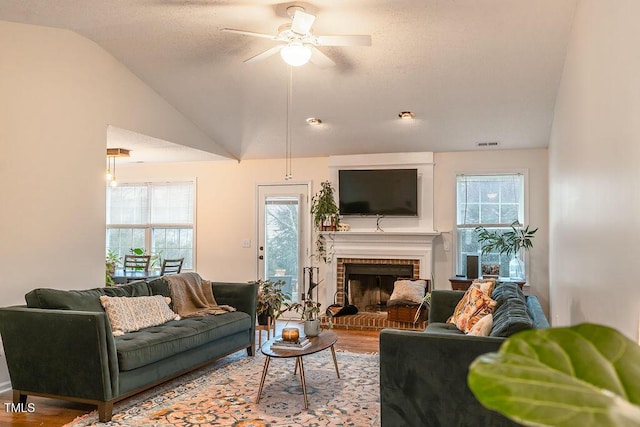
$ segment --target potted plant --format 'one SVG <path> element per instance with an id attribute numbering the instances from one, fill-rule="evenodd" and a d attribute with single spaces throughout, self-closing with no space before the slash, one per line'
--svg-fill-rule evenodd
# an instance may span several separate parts
<path id="1" fill-rule="evenodd" d="M 310 212 L 313 217 L 314 227 L 318 232 L 316 240 L 316 257 L 326 263 L 330 261 L 331 257 L 327 252 L 326 238 L 322 231 L 335 231 L 340 223 L 339 209 L 334 199 L 334 189 L 329 181 L 322 182 L 320 191 L 313 196 L 312 200 L 312 204 Z"/>
<path id="2" fill-rule="evenodd" d="M 263 280 L 261 279 L 251 283 L 258 283 L 257 313 L 258 317 L 258 323 L 262 325 L 267 325 L 267 317 L 270 317 L 274 320 L 278 319 L 284 310 L 282 308 L 290 299 L 289 295 L 283 292 L 282 288 L 285 286 L 285 282 L 281 280 L 274 282 L 270 280 Z"/>
<path id="3" fill-rule="evenodd" d="M 130 253 L 133 255 L 143 256 L 144 255 L 150 255 L 150 260 L 149 267 L 150 269 L 154 269 L 159 268 L 159 267 L 161 263 L 161 258 L 160 253 L 154 253 L 148 254 L 144 248 L 130 248 Z"/>
<path id="4" fill-rule="evenodd" d="M 108 250 L 107 254 L 105 258 L 105 263 L 106 271 L 105 282 L 106 286 L 111 286 L 115 285 L 113 278 L 114 273 L 116 268 L 119 263 L 118 255 L 111 250 Z"/>
<path id="5" fill-rule="evenodd" d="M 306 300 L 287 305 L 287 309 L 296 311 L 301 313 L 301 318 L 304 322 L 304 332 L 306 336 L 311 337 L 319 335 L 320 331 L 320 321 L 319 316 L 321 303 L 320 303 L 310 299 L 306 299 Z"/>
<path id="6" fill-rule="evenodd" d="M 479 226 L 475 228 L 479 242 L 481 246 L 481 251 L 483 255 L 496 251 L 511 258 L 509 265 L 509 278 L 524 278 L 522 259 L 520 257 L 522 249 L 526 251 L 532 248 L 532 240 L 538 228 L 531 230 L 529 226 L 523 227 L 516 220 L 510 225 L 511 230 L 506 232 L 498 231 L 489 231 L 485 227 Z"/>

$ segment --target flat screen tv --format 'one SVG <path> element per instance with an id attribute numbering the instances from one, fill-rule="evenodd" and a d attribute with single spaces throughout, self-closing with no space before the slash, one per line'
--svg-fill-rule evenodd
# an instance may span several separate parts
<path id="1" fill-rule="evenodd" d="M 341 215 L 372 215 L 413 217 L 418 215 L 418 180 L 417 169 L 374 169 L 372 170 L 339 170 L 338 190 L 339 196 L 339 207 Z"/>

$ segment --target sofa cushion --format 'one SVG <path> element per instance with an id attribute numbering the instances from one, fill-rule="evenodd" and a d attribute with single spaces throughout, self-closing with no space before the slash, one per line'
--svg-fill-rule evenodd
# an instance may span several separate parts
<path id="1" fill-rule="evenodd" d="M 212 315 L 200 317 L 183 319 L 129 333 L 115 338 L 119 367 L 121 371 L 131 370 L 167 358 L 185 351 L 228 336 L 244 331 L 248 333 L 251 327 L 251 319 L 248 314 L 237 311 L 218 315 Z"/>
<path id="2" fill-rule="evenodd" d="M 528 311 L 525 303 L 519 297 L 504 299 L 493 314 L 493 325 L 490 336 L 507 337 L 517 332 L 528 329 L 532 329 L 534 325 Z"/>
<path id="3" fill-rule="evenodd" d="M 117 297 L 101 296 L 100 301 L 107 314 L 114 336 L 120 336 L 127 332 L 135 331 L 152 326 L 160 325 L 171 320 L 179 320 L 180 316 L 173 312 L 169 307 L 170 298 L 159 295 L 155 296 L 131 297 Z"/>
<path id="4" fill-rule="evenodd" d="M 169 287 L 164 277 L 160 277 L 155 279 L 148 282 L 148 286 L 152 295 L 161 295 L 170 297 L 171 296 Z"/>
<path id="5" fill-rule="evenodd" d="M 493 314 L 489 313 L 476 322 L 473 326 L 468 332 L 468 335 L 475 336 L 489 336 L 492 329 L 493 323 Z"/>
<path id="6" fill-rule="evenodd" d="M 517 298 L 525 302 L 525 296 L 520 288 L 517 283 L 511 282 L 499 282 L 495 287 L 491 296 L 493 300 L 497 300 L 498 306 L 504 301 L 510 298 Z"/>
<path id="7" fill-rule="evenodd" d="M 465 334 L 460 330 L 452 323 L 447 323 L 435 322 L 433 323 L 429 323 L 424 331 L 430 334 L 449 334 L 460 335 L 464 336 Z"/>
<path id="8" fill-rule="evenodd" d="M 103 309 L 99 301 L 99 297 L 103 294 L 101 289 L 76 290 L 63 290 L 43 288 L 39 288 L 31 291 L 24 296 L 28 307 L 31 308 L 56 309 L 85 311 L 98 312 L 103 312 Z"/>
<path id="9" fill-rule="evenodd" d="M 472 284 L 467 291 L 456 307 L 453 314 L 447 323 L 453 323 L 463 332 L 468 333 L 474 325 L 477 322 L 483 317 L 493 312 L 496 306 L 496 302 L 485 293 L 478 284 Z"/>
<path id="10" fill-rule="evenodd" d="M 496 285 L 496 279 L 492 278 L 486 279 L 477 279 L 473 280 L 471 286 L 478 286 L 485 294 L 493 299 L 495 299 L 493 296 L 493 291 Z"/>
<path id="11" fill-rule="evenodd" d="M 139 281 L 131 282 L 125 285 L 112 286 L 103 288 L 101 288 L 104 295 L 114 297 L 130 297 L 151 296 L 151 293 L 147 284 L 144 280 Z"/>
<path id="12" fill-rule="evenodd" d="M 426 292 L 427 280 L 419 280 L 399 280 L 395 281 L 393 290 L 391 295 L 389 298 L 390 301 L 397 300 L 403 300 L 421 304 Z"/>
<path id="13" fill-rule="evenodd" d="M 98 312 L 104 311 L 99 299 L 101 295 L 118 296 L 146 296 L 150 295 L 149 289 L 144 281 L 138 281 L 126 285 L 110 287 L 81 290 L 64 290 L 44 288 L 35 289 L 27 293 L 25 298 L 28 308 L 59 309 Z"/>

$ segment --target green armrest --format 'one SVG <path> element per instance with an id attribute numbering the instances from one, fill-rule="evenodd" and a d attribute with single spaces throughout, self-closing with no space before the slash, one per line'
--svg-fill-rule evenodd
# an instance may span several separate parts
<path id="1" fill-rule="evenodd" d="M 254 354 L 257 301 L 258 283 L 232 283 L 212 282 L 212 290 L 217 303 L 223 305 L 229 305 L 234 307 L 239 311 L 249 314 L 251 318 L 251 328 L 250 335 L 251 347 L 248 351 L 250 356 Z"/>
<path id="2" fill-rule="evenodd" d="M 470 363 L 479 355 L 498 350 L 504 340 L 500 338 L 441 334 L 431 334 L 419 331 L 385 329 L 380 332 L 380 387 L 381 423 L 383 427 L 402 426 L 484 426 L 501 427 L 518 425 L 501 415 L 483 407 L 468 388 L 466 379 Z"/>
<path id="3" fill-rule="evenodd" d="M 212 288 L 217 304 L 230 305 L 241 311 L 251 315 L 255 318 L 257 306 L 257 283 L 232 283 L 212 282 Z"/>
<path id="4" fill-rule="evenodd" d="M 93 400 L 106 401 L 118 396 L 118 369 L 115 345 L 108 320 L 105 313 L 66 310 L 28 308 L 23 306 L 0 308 L 0 330 L 13 390 L 24 392 L 58 395 Z"/>

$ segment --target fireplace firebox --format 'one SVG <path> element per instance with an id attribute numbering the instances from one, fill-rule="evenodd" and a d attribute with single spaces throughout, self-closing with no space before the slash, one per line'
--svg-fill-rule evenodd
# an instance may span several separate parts
<path id="1" fill-rule="evenodd" d="M 376 263 L 348 263 L 344 264 L 344 293 L 345 305 L 351 304 L 357 307 L 359 312 L 373 312 L 386 311 L 386 305 L 393 291 L 395 281 L 401 278 L 413 278 L 415 275 L 414 266 L 412 262 L 401 264 L 390 264 L 382 262 Z"/>

